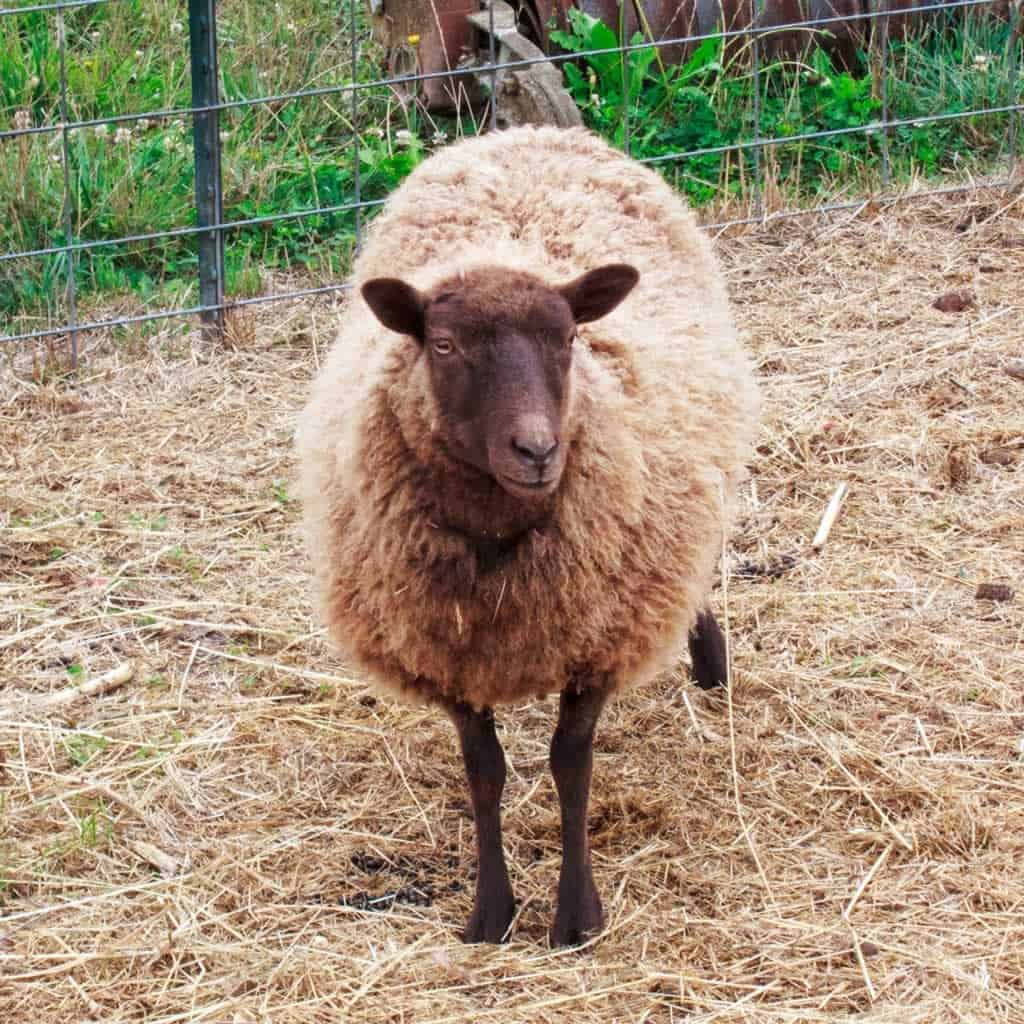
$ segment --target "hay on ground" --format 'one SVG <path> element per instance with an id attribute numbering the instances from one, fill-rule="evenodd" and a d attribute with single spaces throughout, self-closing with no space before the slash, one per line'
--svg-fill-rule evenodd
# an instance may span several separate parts
<path id="1" fill-rule="evenodd" d="M 97 338 L 76 386 L 39 367 L 6 372 L 0 404 L 0 1020 L 41 1024 L 72 1021 L 499 1022 L 1024 1021 L 1024 383 L 1003 368 L 1024 355 L 1024 212 L 1018 196 L 984 192 L 884 210 L 784 222 L 719 239 L 743 328 L 760 363 L 768 409 L 759 456 L 715 607 L 729 622 L 736 679 L 731 700 L 695 689 L 681 672 L 615 703 L 599 727 L 592 819 L 595 872 L 608 912 L 609 932 L 584 954 L 546 948 L 559 853 L 557 801 L 546 767 L 551 701 L 501 713 L 510 771 L 505 803 L 506 845 L 520 910 L 508 947 L 463 947 L 456 938 L 472 902 L 473 829 L 452 729 L 438 714 L 377 701 L 333 659 L 314 620 L 290 488 L 292 422 L 333 322 L 328 302 L 247 314 L 226 351 L 167 327 L 135 345 Z M 47 707 L 45 695 L 127 665 L 113 689 Z M 822 551 L 810 548 L 829 499 L 844 481 L 848 492 Z M 982 583 L 1013 587 L 1011 600 L 978 600 Z M 947 312 L 933 304 L 950 291 L 971 297 Z"/>

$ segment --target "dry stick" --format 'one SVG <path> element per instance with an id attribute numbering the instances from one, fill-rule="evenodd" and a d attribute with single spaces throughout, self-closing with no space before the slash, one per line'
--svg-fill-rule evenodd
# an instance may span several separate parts
<path id="1" fill-rule="evenodd" d="M 832 496 L 824 513 L 817 532 L 812 542 L 813 549 L 817 551 L 823 547 L 837 518 L 848 490 L 848 483 L 844 480 L 837 487 Z"/>
<path id="2" fill-rule="evenodd" d="M 870 883 L 886 861 L 893 848 L 891 843 L 883 851 L 864 877 L 842 913 L 843 918 L 848 921 L 857 903 Z"/>
<path id="3" fill-rule="evenodd" d="M 732 683 L 730 632 L 726 536 L 723 527 L 721 542 L 720 571 L 722 592 L 726 674 L 726 686 L 731 766 L 735 806 L 744 837 L 773 909 L 778 908 L 770 885 L 744 817 L 740 799 L 738 770 L 735 735 Z M 719 490 L 721 522 L 725 523 L 725 500 L 722 480 L 719 479 Z"/>
<path id="4" fill-rule="evenodd" d="M 382 741 L 386 750 L 394 765 L 405 788 L 415 805 L 424 824 L 432 847 L 436 848 L 437 842 L 430 825 L 429 818 L 409 783 L 399 761 L 386 738 L 382 736 Z"/>
<path id="5" fill-rule="evenodd" d="M 863 977 L 870 1001 L 874 1003 L 877 997 L 877 993 L 868 973 L 859 938 L 859 937 L 851 924 L 850 929 L 856 958 Z"/>
<path id="6" fill-rule="evenodd" d="M 164 877 L 172 877 L 179 872 L 181 865 L 178 860 L 152 844 L 142 840 L 129 840 L 128 845 L 144 860 L 158 869 Z"/>
<path id="7" fill-rule="evenodd" d="M 135 668 L 130 661 L 111 670 L 80 685 L 66 687 L 36 700 L 26 694 L 21 696 L 21 703 L 42 710 L 68 705 L 84 697 L 107 693 L 122 686 L 132 678 Z M 10 713 L 13 709 L 9 707 L 0 709 L 0 715 Z"/>
<path id="8" fill-rule="evenodd" d="M 296 668 L 267 660 L 232 654 L 203 646 L 197 643 L 195 646 L 198 651 L 219 658 L 257 666 L 264 669 L 295 675 L 310 680 L 336 684 L 356 684 L 354 680 L 315 671 Z M 183 640 L 179 642 L 184 646 L 192 646 L 191 642 Z"/>
<path id="9" fill-rule="evenodd" d="M 691 721 L 693 727 L 698 739 L 704 740 L 703 732 L 699 724 L 687 693 L 683 689 L 682 694 L 683 700 Z"/>

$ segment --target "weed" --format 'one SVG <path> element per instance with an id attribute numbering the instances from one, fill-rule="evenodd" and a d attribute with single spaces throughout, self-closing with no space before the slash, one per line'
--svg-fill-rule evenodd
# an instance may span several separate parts
<path id="1" fill-rule="evenodd" d="M 105 737 L 86 733 L 76 733 L 63 740 L 63 744 L 72 762 L 79 767 L 84 766 L 90 762 L 107 748 L 108 742 Z"/>

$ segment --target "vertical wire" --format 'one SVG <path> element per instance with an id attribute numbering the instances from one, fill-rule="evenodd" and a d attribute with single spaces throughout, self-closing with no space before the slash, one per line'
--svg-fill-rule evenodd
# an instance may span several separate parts
<path id="1" fill-rule="evenodd" d="M 755 30 L 752 39 L 754 139 L 755 143 L 761 140 L 762 119 L 761 102 L 761 65 L 760 54 L 761 34 L 756 31 L 760 26 L 762 10 L 761 0 L 751 0 L 752 21 L 751 26 Z M 754 215 L 759 218 L 763 215 L 762 191 L 763 187 L 762 149 L 761 145 L 755 145 L 753 149 L 755 182 L 754 183 Z"/>
<path id="2" fill-rule="evenodd" d="M 78 363 L 77 303 L 76 282 L 76 251 L 71 247 L 73 243 L 73 217 L 68 124 L 70 119 L 67 98 L 66 51 L 66 36 L 63 9 L 57 9 L 56 18 L 60 64 L 60 100 L 62 144 L 62 164 L 64 189 L 63 206 L 63 218 L 65 241 L 65 263 L 67 276 L 66 293 L 70 332 L 70 355 L 72 368 L 77 369 Z"/>
<path id="3" fill-rule="evenodd" d="M 619 0 L 620 13 L 619 22 L 619 54 L 622 73 L 623 107 L 623 130 L 624 134 L 623 145 L 624 151 L 627 156 L 631 155 L 631 119 L 630 68 L 629 64 L 630 54 L 624 49 L 628 42 L 625 35 L 626 27 L 626 6 L 627 0 Z"/>
<path id="4" fill-rule="evenodd" d="M 1021 35 L 1022 15 L 1020 3 L 1015 3 L 1010 0 L 1010 27 L 1008 43 L 1008 95 L 1007 106 L 1020 102 L 1017 93 L 1018 61 L 1018 46 Z M 1018 139 L 1021 113 L 1018 111 L 1009 113 L 1008 137 L 1009 155 L 1009 178 L 1014 181 L 1016 174 Z"/>
<path id="5" fill-rule="evenodd" d="M 881 19 L 880 85 L 881 115 L 883 125 L 881 143 L 882 179 L 884 188 L 888 189 L 891 182 L 891 170 L 888 123 L 890 119 L 889 94 L 888 96 L 890 16 L 887 12 Z M 886 5 L 885 10 L 889 11 L 888 0 L 878 0 Z"/>
<path id="6" fill-rule="evenodd" d="M 360 151 L 360 138 L 358 128 L 358 89 L 352 88 L 350 92 L 353 160 L 352 170 L 355 207 L 355 247 L 357 254 L 361 247 L 362 237 L 361 182 Z M 356 83 L 358 78 L 357 62 L 358 58 L 356 11 L 355 0 L 350 0 L 350 34 L 351 80 L 353 87 Z"/>
<path id="7" fill-rule="evenodd" d="M 495 29 L 494 20 L 494 5 L 493 0 L 487 0 L 489 26 L 488 33 L 489 59 L 491 67 L 490 72 L 490 101 L 489 124 L 490 130 L 493 131 L 497 129 L 498 102 Z"/>

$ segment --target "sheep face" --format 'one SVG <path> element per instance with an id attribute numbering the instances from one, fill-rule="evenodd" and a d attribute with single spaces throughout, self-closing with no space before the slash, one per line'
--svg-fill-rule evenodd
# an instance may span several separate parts
<path id="1" fill-rule="evenodd" d="M 379 278 L 367 282 L 361 291 L 372 311 L 385 326 L 414 338 L 424 351 L 436 412 L 436 441 L 450 456 L 492 477 L 510 495 L 525 502 L 545 498 L 557 488 L 565 467 L 572 416 L 572 356 L 577 326 L 604 316 L 621 303 L 639 279 L 635 268 L 617 263 L 594 270 L 562 286 L 552 287 L 530 274 L 499 268 L 481 268 L 441 282 L 425 294 L 399 279 Z"/>

